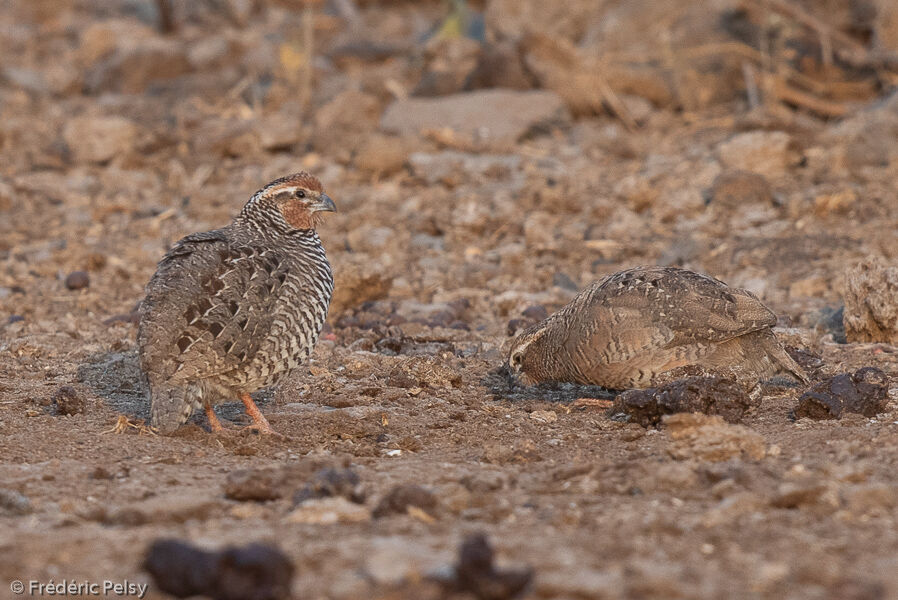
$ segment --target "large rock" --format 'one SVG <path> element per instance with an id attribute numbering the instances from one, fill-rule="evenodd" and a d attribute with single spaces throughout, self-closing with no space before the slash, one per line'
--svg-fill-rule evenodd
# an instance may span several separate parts
<path id="1" fill-rule="evenodd" d="M 428 130 L 450 129 L 473 144 L 494 147 L 510 146 L 535 129 L 566 121 L 568 116 L 561 97 L 550 91 L 518 91 L 497 89 L 463 93 L 437 98 L 411 98 L 396 100 L 387 108 L 381 120 L 381 128 L 387 132 L 405 135 L 417 135 Z"/>
<path id="2" fill-rule="evenodd" d="M 358 260 L 346 259 L 334 268 L 335 286 L 329 309 L 329 314 L 332 319 L 339 316 L 345 310 L 359 305 L 365 302 L 385 298 L 392 286 L 393 276 L 383 272 L 379 269 L 370 269 L 362 259 Z"/>
<path id="3" fill-rule="evenodd" d="M 884 372 L 874 367 L 864 367 L 853 373 L 843 373 L 819 382 L 802 394 L 794 413 L 797 418 L 828 419 L 840 419 L 844 413 L 857 413 L 871 418 L 880 413 L 885 412 L 888 403 L 889 379 Z"/>
<path id="4" fill-rule="evenodd" d="M 737 423 L 741 421 L 746 412 L 760 405 L 760 399 L 752 399 L 734 379 L 720 377 L 694 376 L 675 380 L 652 388 L 627 391 L 617 397 L 610 411 L 613 414 L 626 414 L 630 421 L 647 427 L 658 425 L 662 420 L 663 416 L 680 412 L 695 412 L 720 415 L 728 422 Z"/>
<path id="5" fill-rule="evenodd" d="M 738 169 L 759 174 L 765 177 L 773 178 L 784 175 L 789 167 L 799 162 L 800 156 L 791 137 L 787 133 L 779 131 L 752 131 L 738 134 L 718 146 L 718 155 L 724 166 L 731 169 Z"/>
<path id="6" fill-rule="evenodd" d="M 705 462 L 718 462 L 743 458 L 757 461 L 765 457 L 766 451 L 764 439 L 760 434 L 745 426 L 728 424 L 719 416 L 711 416 L 698 413 L 679 413 L 663 417 L 663 422 L 668 430 L 672 441 L 668 448 L 668 453 L 677 460 L 693 459 Z"/>
<path id="7" fill-rule="evenodd" d="M 79 163 L 106 163 L 114 157 L 127 153 L 134 145 L 139 132 L 137 126 L 131 121 L 123 117 L 115 116 L 85 116 L 72 118 L 65 126 L 63 130 L 63 138 L 71 151 L 75 161 Z"/>
<path id="8" fill-rule="evenodd" d="M 890 266 L 875 258 L 870 258 L 848 271 L 846 279 L 844 321 L 847 342 L 873 342 L 898 343 L 898 266 Z"/>

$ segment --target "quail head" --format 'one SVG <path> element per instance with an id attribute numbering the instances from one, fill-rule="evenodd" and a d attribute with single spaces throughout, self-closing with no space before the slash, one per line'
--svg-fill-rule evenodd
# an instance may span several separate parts
<path id="1" fill-rule="evenodd" d="M 146 297 L 142 303 L 138 339 L 141 366 L 150 386 L 151 424 L 162 433 L 169 433 L 186 422 L 197 408 L 204 408 L 213 432 L 223 429 L 213 410 L 213 404 L 239 397 L 258 432 L 274 432 L 251 398 L 250 393 L 276 384 L 310 356 L 325 319 L 333 289 L 331 269 L 315 228 L 321 212 L 337 210 L 315 176 L 302 172 L 276 179 L 255 193 L 229 225 L 217 230 L 189 235 L 176 243 L 162 259 L 146 288 Z"/>
<path id="2" fill-rule="evenodd" d="M 804 371 L 783 349 L 770 328 L 776 324 L 776 315 L 750 292 L 729 286 L 719 280 L 684 269 L 653 267 L 640 267 L 616 273 L 586 289 L 555 314 L 526 330 L 513 341 L 508 356 L 508 365 L 525 383 L 568 382 L 601 386 L 611 389 L 643 388 L 650 386 L 656 376 L 674 369 L 693 365 L 735 374 L 738 379 L 748 382 L 785 372 L 802 382 L 808 382 Z"/>

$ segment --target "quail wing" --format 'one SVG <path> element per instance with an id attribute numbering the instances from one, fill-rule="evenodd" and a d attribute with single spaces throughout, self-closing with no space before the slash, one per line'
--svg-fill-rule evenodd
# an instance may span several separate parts
<path id="1" fill-rule="evenodd" d="M 220 230 L 186 237 L 173 247 L 162 260 L 148 287 L 139 336 L 148 343 L 140 343 L 146 354 L 142 359 L 147 371 L 161 380 L 176 382 L 220 375 L 239 368 L 244 362 L 253 358 L 272 325 L 274 304 L 280 287 L 287 279 L 287 272 L 276 250 L 255 248 L 230 243 Z"/>

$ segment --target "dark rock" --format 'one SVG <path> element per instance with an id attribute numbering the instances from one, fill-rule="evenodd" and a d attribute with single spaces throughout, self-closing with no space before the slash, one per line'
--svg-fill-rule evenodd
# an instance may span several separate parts
<path id="1" fill-rule="evenodd" d="M 452 577 L 440 583 L 455 593 L 469 593 L 479 600 L 510 600 L 523 594 L 533 578 L 534 572 L 532 568 L 510 569 L 499 570 L 493 565 L 494 553 L 484 533 L 477 533 L 466 538 L 460 547 L 458 561 Z"/>
<path id="2" fill-rule="evenodd" d="M 521 312 L 522 316 L 535 322 L 541 321 L 549 317 L 548 311 L 544 305 L 533 305 Z"/>
<path id="3" fill-rule="evenodd" d="M 186 543 L 175 540 L 157 540 L 150 546 L 143 564 L 144 570 L 149 573 L 159 590 L 178 598 L 201 595 L 213 587 L 216 558 L 213 553 L 205 552 Z"/>
<path id="4" fill-rule="evenodd" d="M 361 487 L 358 475 L 351 469 L 337 469 L 329 467 L 319 470 L 308 484 L 294 494 L 293 499 L 294 506 L 310 499 L 329 497 L 343 497 L 353 502 L 364 503 L 365 494 Z"/>
<path id="5" fill-rule="evenodd" d="M 115 477 L 115 475 L 102 466 L 98 466 L 89 474 L 89 478 L 95 480 L 113 480 Z"/>
<path id="6" fill-rule="evenodd" d="M 175 597 L 206 596 L 216 600 L 282 600 L 289 597 L 294 568 L 287 556 L 278 548 L 263 544 L 252 544 L 241 547 L 229 547 L 219 552 L 208 552 L 178 540 L 162 539 L 154 542 L 147 551 L 143 567 L 153 578 L 156 588 Z"/>
<path id="7" fill-rule="evenodd" d="M 496 44 L 488 43 L 483 45 L 476 65 L 465 81 L 464 88 L 468 90 L 487 88 L 529 89 L 534 87 L 534 79 L 527 70 L 516 45 L 510 42 L 504 42 Z"/>
<path id="8" fill-rule="evenodd" d="M 546 307 L 542 305 L 534 305 L 527 308 L 521 313 L 523 318 L 518 318 L 510 320 L 507 325 L 507 335 L 511 336 L 515 335 L 520 331 L 549 317 Z M 559 274 L 556 274 L 556 286 L 560 280 L 558 278 Z M 567 276 L 561 276 L 569 281 L 572 285 L 573 283 Z"/>
<path id="9" fill-rule="evenodd" d="M 884 411 L 888 402 L 889 377 L 882 371 L 874 367 L 864 367 L 851 374 L 843 373 L 816 384 L 801 396 L 793 414 L 797 418 L 808 418 L 820 420 L 833 419 L 840 419 L 844 413 L 858 413 L 870 418 Z"/>
<path id="10" fill-rule="evenodd" d="M 271 469 L 246 469 L 234 471 L 228 474 L 225 486 L 225 496 L 230 499 L 240 501 L 265 501 L 277 499 L 283 497 L 283 474 L 279 471 Z"/>
<path id="11" fill-rule="evenodd" d="M 735 380 L 721 377 L 687 377 L 656 387 L 639 390 L 630 390 L 619 395 L 609 410 L 610 415 L 626 414 L 629 421 L 645 426 L 657 426 L 664 415 L 685 412 L 697 412 L 721 416 L 730 423 L 737 423 L 741 421 L 746 412 L 760 404 L 760 400 L 753 400 Z"/>
<path id="12" fill-rule="evenodd" d="M 410 506 L 416 507 L 427 512 L 431 512 L 437 507 L 437 498 L 431 492 L 420 486 L 412 484 L 404 484 L 393 487 L 382 499 L 372 513 L 377 518 L 393 514 L 405 514 Z"/>
<path id="13" fill-rule="evenodd" d="M 89 274 L 85 271 L 74 271 L 67 276 L 65 280 L 65 286 L 70 290 L 78 290 L 86 288 L 89 286 Z"/>
<path id="14" fill-rule="evenodd" d="M 7 320 L 7 324 L 12 324 L 18 322 L 26 320 L 23 316 L 19 315 L 11 315 Z"/>
<path id="15" fill-rule="evenodd" d="M 65 385 L 58 388 L 51 398 L 51 402 L 55 407 L 56 414 L 61 415 L 76 415 L 84 412 L 85 406 L 85 402 L 74 387 Z"/>
<path id="16" fill-rule="evenodd" d="M 512 319 L 507 323 L 506 332 L 508 336 L 514 336 L 519 332 L 533 324 L 532 320 L 527 319 L 523 319 L 515 318 L 517 319 Z"/>

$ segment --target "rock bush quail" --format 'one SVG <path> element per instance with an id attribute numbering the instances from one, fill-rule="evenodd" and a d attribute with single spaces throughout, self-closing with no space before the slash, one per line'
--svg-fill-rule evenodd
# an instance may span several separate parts
<path id="1" fill-rule="evenodd" d="M 784 371 L 803 382 L 808 382 L 804 371 L 784 350 L 771 330 L 777 316 L 750 292 L 730 286 L 714 278 L 679 268 L 639 267 L 616 273 L 584 290 L 567 305 L 547 319 L 527 329 L 513 341 L 508 357 L 508 366 L 527 383 L 562 382 L 597 385 L 612 389 L 642 388 L 650 386 L 656 376 L 676 368 L 692 365 L 734 373 L 742 381 L 757 380 Z"/>
<path id="2" fill-rule="evenodd" d="M 228 227 L 190 235 L 177 242 L 164 256 L 146 288 L 138 333 L 140 364 L 149 382 L 152 426 L 168 434 L 187 421 L 196 408 L 204 407 L 213 431 L 223 430 L 212 408 L 215 403 L 239 396 L 259 432 L 274 433 L 248 394 L 277 383 L 309 357 L 324 322 L 333 289 L 332 273 L 315 227 L 320 212 L 337 210 L 317 179 L 308 173 L 297 173 L 275 180 L 256 192 Z"/>

